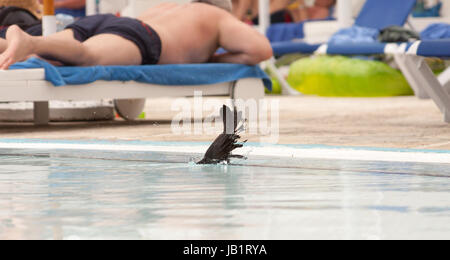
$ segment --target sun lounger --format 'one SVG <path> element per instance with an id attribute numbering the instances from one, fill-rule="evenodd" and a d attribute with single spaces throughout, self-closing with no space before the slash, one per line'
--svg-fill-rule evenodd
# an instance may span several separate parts
<path id="1" fill-rule="evenodd" d="M 279 56 L 295 53 L 301 53 L 308 54 L 313 53 L 318 54 L 341 55 L 365 55 L 388 54 L 393 54 L 403 43 L 382 43 L 378 42 L 370 43 L 359 43 L 337 44 L 311 44 L 295 42 L 291 42 L 287 43 L 273 43 L 272 46 L 275 54 Z"/>
<path id="2" fill-rule="evenodd" d="M 450 39 L 443 39 L 445 40 L 422 41 L 418 41 L 412 44 L 409 44 L 404 53 L 399 53 L 395 55 L 398 64 L 407 79 L 419 97 L 424 98 L 430 98 L 433 100 L 444 115 L 445 122 L 450 123 L 450 69 L 448 69 L 437 78 L 426 62 L 424 57 L 436 57 L 446 59 L 450 59 Z"/>
<path id="3" fill-rule="evenodd" d="M 384 0 L 367 0 L 355 22 L 354 25 L 362 27 L 372 28 L 380 30 L 389 26 L 397 25 L 398 26 L 403 26 L 406 22 L 410 13 L 414 6 L 416 0 L 404 0 L 400 1 Z M 361 55 L 370 54 L 383 54 L 387 44 L 380 43 L 366 44 L 341 44 L 335 45 L 321 44 L 311 44 L 297 40 L 298 41 L 290 41 L 273 43 L 273 47 L 275 55 L 282 55 L 290 53 L 304 53 L 309 54 L 317 51 L 323 54 Z"/>
<path id="4" fill-rule="evenodd" d="M 82 100 L 113 99 L 119 100 L 116 104 L 119 113 L 129 119 L 134 119 L 141 113 L 145 102 L 145 98 L 193 96 L 195 91 L 201 91 L 204 96 L 229 96 L 234 99 L 260 99 L 264 97 L 264 86 L 271 89 L 271 81 L 259 67 L 233 64 L 218 64 L 131 66 L 101 66 L 81 68 L 77 67 L 56 67 L 37 59 L 32 59 L 24 63 L 15 64 L 11 70 L 0 71 L 0 102 L 15 101 L 35 101 L 35 124 L 48 124 L 48 100 L 71 100 L 78 101 Z"/>
<path id="5" fill-rule="evenodd" d="M 330 45 L 326 43 L 322 44 L 310 44 L 297 39 L 293 41 L 277 42 L 272 43 L 272 45 L 275 56 L 281 56 L 287 54 L 293 53 L 314 54 L 312 53 L 323 54 L 350 55 L 366 55 L 390 53 L 397 50 L 398 45 L 394 44 L 378 43 L 369 43 L 357 44 L 353 43 L 349 44 L 336 44 Z M 395 25 L 402 26 L 406 23 L 407 19 L 417 0 L 404 0 L 400 1 L 384 0 L 367 0 L 362 9 L 354 24 L 357 26 L 378 29 L 382 29 L 386 27 Z M 283 93 L 291 94 L 295 92 L 287 82 L 281 81 Z M 277 73 L 276 68 L 271 65 L 271 70 Z"/>
<path id="6" fill-rule="evenodd" d="M 130 120 L 137 118 L 144 108 L 146 98 L 169 97 L 184 97 L 193 96 L 195 92 L 201 91 L 204 96 L 230 96 L 233 100 L 240 99 L 246 100 L 251 99 L 258 100 L 264 98 L 264 87 L 271 89 L 271 81 L 265 73 L 257 66 L 248 66 L 233 64 L 200 64 L 172 65 L 162 66 L 158 65 L 148 66 L 99 66 L 87 68 L 67 67 L 56 67 L 37 59 L 32 59 L 24 63 L 15 64 L 11 70 L 0 71 L 0 102 L 23 101 L 34 101 L 34 121 L 36 125 L 49 124 L 49 100 L 69 100 L 76 101 L 102 99 L 114 99 L 116 109 L 120 116 Z M 43 34 L 48 35 L 56 32 L 56 20 L 52 7 L 53 1 L 44 1 Z M 87 4 L 87 13 L 95 14 L 95 1 L 89 0 Z M 136 0 L 129 0 L 132 6 L 136 6 Z M 132 15 L 136 15 L 136 8 L 132 8 Z"/>

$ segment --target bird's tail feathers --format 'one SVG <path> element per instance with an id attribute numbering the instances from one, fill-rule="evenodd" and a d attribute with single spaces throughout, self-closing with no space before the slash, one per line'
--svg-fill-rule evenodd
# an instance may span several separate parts
<path id="1" fill-rule="evenodd" d="M 231 110 L 228 106 L 224 105 L 223 106 L 220 111 L 224 126 L 224 133 L 227 134 L 235 134 L 243 131 L 244 129 L 244 124 L 241 124 L 243 119 L 242 118 L 242 111 L 237 111 L 237 107 L 234 107 L 234 111 L 231 111 Z"/>

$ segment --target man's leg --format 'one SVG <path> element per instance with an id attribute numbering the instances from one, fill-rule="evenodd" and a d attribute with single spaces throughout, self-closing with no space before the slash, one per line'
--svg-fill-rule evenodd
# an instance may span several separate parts
<path id="1" fill-rule="evenodd" d="M 0 56 L 0 69 L 8 69 L 10 65 L 23 60 L 33 54 L 65 63 L 77 66 L 106 65 L 139 65 L 142 61 L 140 50 L 134 43 L 119 36 L 108 34 L 104 34 L 95 36 L 82 43 L 75 39 L 72 30 L 67 30 L 45 37 L 34 37 L 27 34 L 16 26 L 12 26 L 8 29 L 7 36 L 8 47 Z"/>
<path id="2" fill-rule="evenodd" d="M 93 65 L 141 65 L 143 58 L 139 48 L 135 43 L 120 36 L 112 34 L 99 34 L 89 39 L 83 43 L 84 48 L 90 53 L 91 58 L 91 62 L 86 66 Z"/>
<path id="3" fill-rule="evenodd" d="M 57 55 L 60 53 L 64 53 L 62 61 L 77 61 L 76 56 L 83 57 L 84 53 L 82 44 L 74 39 L 72 31 L 64 31 L 48 37 L 35 37 L 29 35 L 18 27 L 13 25 L 8 30 L 6 34 L 7 48 L 0 56 L 0 69 L 8 69 L 10 65 L 23 60 L 33 54 L 44 56 L 51 55 L 49 52 L 56 52 L 55 58 L 62 55 Z M 45 51 L 46 48 L 50 51 Z"/>

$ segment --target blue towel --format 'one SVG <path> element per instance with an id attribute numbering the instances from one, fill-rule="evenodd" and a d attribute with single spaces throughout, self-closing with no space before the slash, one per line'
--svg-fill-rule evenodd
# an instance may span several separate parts
<path id="1" fill-rule="evenodd" d="M 87 84 L 100 80 L 113 81 L 133 81 L 161 85 L 204 85 L 235 81 L 244 78 L 259 78 L 263 80 L 266 88 L 272 90 L 272 83 L 270 78 L 257 66 L 250 66 L 234 64 L 194 64 L 172 65 L 121 66 L 104 66 L 82 67 L 56 67 L 40 59 L 32 58 L 24 62 L 14 64 L 10 69 L 20 69 L 45 68 L 45 78 L 56 86 Z"/>
<path id="2" fill-rule="evenodd" d="M 445 39 L 450 38 L 450 24 L 438 23 L 437 24 L 433 24 L 427 27 L 420 35 L 422 40 L 428 40 Z"/>
<path id="3" fill-rule="evenodd" d="M 379 34 L 379 30 L 376 29 L 357 26 L 351 26 L 353 27 L 342 29 L 340 30 L 331 37 L 328 44 L 339 44 L 360 43 L 373 43 L 377 42 L 377 38 Z"/>

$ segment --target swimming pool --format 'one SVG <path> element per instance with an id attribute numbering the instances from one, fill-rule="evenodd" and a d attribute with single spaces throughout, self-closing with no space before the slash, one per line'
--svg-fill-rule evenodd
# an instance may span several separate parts
<path id="1" fill-rule="evenodd" d="M 450 165 L 445 162 L 450 154 L 444 151 L 425 151 L 299 146 L 248 146 L 249 161 L 233 160 L 233 165 L 197 166 L 193 162 L 199 159 L 206 144 L 186 143 L 103 142 L 95 141 L 80 142 L 29 140 L 0 140 L 0 239 L 257 239 L 379 239 L 450 238 Z M 266 155 L 278 149 L 276 158 Z M 323 158 L 313 155 L 322 150 Z M 371 160 L 363 155 L 373 156 Z"/>

